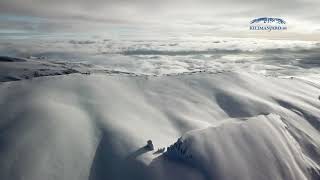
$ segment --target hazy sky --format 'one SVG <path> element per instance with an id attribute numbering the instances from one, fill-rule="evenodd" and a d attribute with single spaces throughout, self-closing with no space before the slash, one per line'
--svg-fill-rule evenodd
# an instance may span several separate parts
<path id="1" fill-rule="evenodd" d="M 221 0 L 53 0 L 0 0 L 0 32 L 1 36 L 12 33 L 51 33 L 74 32 L 86 32 L 110 34 L 119 32 L 133 34 L 138 33 L 142 34 L 161 35 L 165 36 L 170 34 L 196 36 L 216 36 L 249 37 L 286 38 L 298 39 L 320 40 L 320 0 L 314 0 Z M 257 32 L 249 31 L 249 23 L 252 19 L 265 16 L 282 18 L 287 21 L 288 30 L 284 32 Z"/>

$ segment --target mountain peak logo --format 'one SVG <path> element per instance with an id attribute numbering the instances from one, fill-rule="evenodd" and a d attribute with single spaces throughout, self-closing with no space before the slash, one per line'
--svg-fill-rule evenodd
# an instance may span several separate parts
<path id="1" fill-rule="evenodd" d="M 282 20 L 284 19 L 279 18 L 275 18 L 261 17 L 263 18 L 258 18 L 251 21 L 250 24 L 259 23 L 261 22 L 266 23 L 273 23 L 282 24 L 286 24 L 286 21 Z"/>
<path id="2" fill-rule="evenodd" d="M 278 30 L 276 31 L 283 30 L 287 30 L 286 21 L 280 18 L 262 17 L 261 18 L 257 18 L 250 21 L 250 30 L 260 30 L 269 31 L 269 32 L 273 30 Z"/>

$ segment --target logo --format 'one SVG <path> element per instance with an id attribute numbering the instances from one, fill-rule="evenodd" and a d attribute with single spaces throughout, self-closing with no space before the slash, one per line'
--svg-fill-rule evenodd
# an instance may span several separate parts
<path id="1" fill-rule="evenodd" d="M 256 30 L 269 31 L 269 32 L 273 30 L 278 31 L 283 30 L 287 30 L 286 21 L 280 18 L 276 18 L 262 17 L 263 18 L 259 18 L 253 19 L 250 23 L 250 30 Z"/>

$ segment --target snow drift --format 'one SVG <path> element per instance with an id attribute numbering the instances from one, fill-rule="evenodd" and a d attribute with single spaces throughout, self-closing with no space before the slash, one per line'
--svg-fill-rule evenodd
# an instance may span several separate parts
<path id="1" fill-rule="evenodd" d="M 274 114 L 266 116 L 261 115 L 257 117 L 241 120 L 231 120 L 220 125 L 190 132 L 184 135 L 178 150 L 172 154 L 184 154 L 183 156 L 179 155 L 180 159 L 190 165 L 198 169 L 205 174 L 208 179 L 293 179 L 301 180 L 304 179 L 314 179 L 318 177 L 316 173 L 318 167 L 314 162 L 304 155 L 301 148 L 298 143 L 289 131 L 289 127 L 285 124 L 286 120 Z"/>
<path id="2" fill-rule="evenodd" d="M 282 180 L 293 179 L 319 179 L 320 147 L 320 108 L 319 93 L 320 77 L 283 79 L 249 74 L 242 71 L 216 74 L 201 73 L 199 74 L 155 77 L 143 76 L 136 77 L 119 75 L 107 76 L 102 74 L 86 76 L 79 74 L 65 76 L 45 77 L 29 80 L 2 83 L 0 87 L 0 179 L 16 180 L 21 179 L 33 180 L 52 179 L 66 180 L 131 179 L 276 179 Z M 150 152 L 143 147 L 150 138 L 153 142 L 155 150 Z M 157 151 L 158 148 L 164 148 L 174 145 L 167 152 Z M 179 148 L 173 144 L 180 138 Z"/>

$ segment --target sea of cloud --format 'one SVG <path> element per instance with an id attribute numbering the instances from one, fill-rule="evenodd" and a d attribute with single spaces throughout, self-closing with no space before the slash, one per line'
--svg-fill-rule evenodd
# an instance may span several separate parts
<path id="1" fill-rule="evenodd" d="M 218 38 L 187 38 L 181 39 L 177 38 L 159 39 L 136 39 L 132 38 L 128 39 L 124 38 L 112 39 L 100 37 L 86 37 L 76 38 L 73 36 L 61 38 L 62 37 L 50 37 L 15 39 L 3 39 L 0 45 L 0 51 L 1 55 L 38 59 L 50 61 L 78 62 L 92 64 L 99 66 L 104 69 L 128 72 L 137 74 L 154 75 L 160 75 L 206 71 L 214 72 L 221 71 L 233 71 L 239 69 L 266 75 L 277 76 L 295 76 L 301 74 L 313 74 L 319 70 L 320 60 L 320 43 L 315 41 L 264 40 L 260 39 Z"/>

